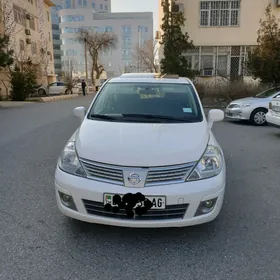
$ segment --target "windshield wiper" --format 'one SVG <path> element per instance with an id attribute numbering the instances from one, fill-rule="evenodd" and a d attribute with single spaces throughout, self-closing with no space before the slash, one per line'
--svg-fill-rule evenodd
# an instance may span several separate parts
<path id="1" fill-rule="evenodd" d="M 108 120 L 116 120 L 120 118 L 121 117 L 123 116 L 121 114 L 117 115 L 111 115 L 95 114 L 91 114 L 90 117 L 93 118 Z"/>
<path id="2" fill-rule="evenodd" d="M 194 122 L 192 120 L 188 120 L 183 118 L 178 118 L 170 116 L 157 115 L 141 114 L 122 114 L 123 117 L 133 118 L 137 118 L 153 120 L 165 120 L 170 121 L 183 122 L 190 123 Z"/>

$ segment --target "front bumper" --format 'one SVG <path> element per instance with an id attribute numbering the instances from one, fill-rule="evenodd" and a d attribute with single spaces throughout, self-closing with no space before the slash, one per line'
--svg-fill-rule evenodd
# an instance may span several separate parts
<path id="1" fill-rule="evenodd" d="M 178 227 L 189 226 L 209 222 L 215 219 L 219 213 L 223 203 L 226 179 L 225 165 L 219 176 L 208 179 L 180 184 L 166 185 L 153 187 L 135 188 L 130 188 L 96 181 L 71 175 L 64 172 L 57 167 L 55 177 L 55 182 L 56 196 L 59 209 L 65 215 L 75 219 L 87 222 L 110 225 L 114 226 L 151 228 L 162 227 Z M 89 214 L 87 212 L 83 200 L 94 201 L 92 202 L 103 203 L 103 193 L 124 194 L 129 192 L 133 193 L 140 192 L 146 196 L 166 196 L 166 205 L 179 206 L 179 205 L 188 204 L 187 210 L 181 219 L 144 220 L 126 219 L 122 219 Z M 215 206 L 210 213 L 199 216 L 194 216 L 201 201 L 209 200 L 217 198 Z M 69 209 L 62 204 L 58 191 L 72 196 L 77 209 L 77 211 Z"/>
<path id="2" fill-rule="evenodd" d="M 229 108 L 227 107 L 225 111 L 225 117 L 229 119 L 236 120 L 250 120 L 251 115 L 252 111 L 253 110 L 249 108 L 251 107 L 247 107 Z"/>
<path id="3" fill-rule="evenodd" d="M 268 124 L 269 125 L 279 128 L 280 128 L 280 114 L 274 113 L 273 111 L 269 110 L 269 111 L 266 115 L 266 120 Z"/>

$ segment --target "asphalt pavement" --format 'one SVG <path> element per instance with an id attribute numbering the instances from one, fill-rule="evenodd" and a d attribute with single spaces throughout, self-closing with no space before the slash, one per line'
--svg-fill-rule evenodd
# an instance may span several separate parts
<path id="1" fill-rule="evenodd" d="M 21 108 L 0 110 L 0 280 L 64 280 L 105 279 L 124 280 L 171 279 L 198 280 L 202 279 L 221 280 L 275 280 L 280 278 L 280 194 L 279 190 L 280 174 L 279 170 L 280 160 L 279 146 L 280 140 L 280 130 L 269 127 L 257 127 L 244 123 L 223 122 L 215 124 L 213 130 L 225 153 L 227 162 L 227 187 L 224 206 L 220 215 L 215 221 L 209 224 L 186 228 L 160 229 L 131 229 L 89 224 L 71 220 L 61 215 L 56 206 L 53 181 L 57 158 L 65 143 L 78 126 L 80 121 L 72 115 L 72 108 L 81 105 L 88 106 L 93 96 L 68 100 L 39 104 L 29 104 Z"/>

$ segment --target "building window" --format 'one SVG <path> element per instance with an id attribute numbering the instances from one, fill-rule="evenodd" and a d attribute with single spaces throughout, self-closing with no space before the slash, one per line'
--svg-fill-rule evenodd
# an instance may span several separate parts
<path id="1" fill-rule="evenodd" d="M 100 4 L 100 8 L 102 11 L 103 7 L 103 4 Z"/>
<path id="2" fill-rule="evenodd" d="M 28 0 L 28 4 L 29 3 L 33 5 L 33 0 Z"/>
<path id="3" fill-rule="evenodd" d="M 92 2 L 92 8 L 95 8 L 95 2 Z"/>
<path id="4" fill-rule="evenodd" d="M 105 32 L 113 32 L 113 28 L 112 27 L 108 27 L 108 25 L 105 29 Z"/>
<path id="5" fill-rule="evenodd" d="M 22 40 L 20 40 L 20 51 L 24 51 L 24 41 Z"/>
<path id="6" fill-rule="evenodd" d="M 32 41 L 31 44 L 31 50 L 32 54 L 37 54 L 37 46 L 36 42 Z"/>
<path id="7" fill-rule="evenodd" d="M 82 0 L 78 0 L 78 5 L 82 6 Z"/>
<path id="8" fill-rule="evenodd" d="M 29 28 L 33 30 L 37 30 L 35 28 L 35 17 L 29 14 L 30 15 L 29 24 Z"/>
<path id="9" fill-rule="evenodd" d="M 86 7 L 87 7 L 87 0 L 83 0 L 83 6 Z"/>
<path id="10" fill-rule="evenodd" d="M 108 11 L 108 6 L 106 5 L 104 6 L 106 11 Z"/>
<path id="11" fill-rule="evenodd" d="M 25 18 L 25 10 L 18 6 L 14 5 L 13 6 L 13 10 L 14 18 L 15 22 L 24 26 L 25 26 L 26 21 Z"/>
<path id="12" fill-rule="evenodd" d="M 78 16 L 80 15 L 65 15 L 67 16 L 62 16 L 61 18 L 61 22 L 77 22 L 84 21 L 85 17 L 84 19 L 84 15 Z"/>
<path id="13" fill-rule="evenodd" d="M 239 26 L 240 8 L 240 0 L 225 0 L 211 1 L 200 1 L 200 26 Z"/>
<path id="14" fill-rule="evenodd" d="M 71 0 L 66 0 L 65 3 L 65 8 L 67 9 L 71 9 Z"/>

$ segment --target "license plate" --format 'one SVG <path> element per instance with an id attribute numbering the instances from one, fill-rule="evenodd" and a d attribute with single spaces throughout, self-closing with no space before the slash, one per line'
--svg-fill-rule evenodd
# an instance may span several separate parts
<path id="1" fill-rule="evenodd" d="M 150 209 L 165 209 L 166 205 L 166 197 L 164 196 L 145 196 L 145 198 L 149 199 L 153 204 L 152 208 Z M 114 194 L 109 194 L 105 193 L 104 196 L 104 205 L 107 204 L 111 204 L 113 207 L 113 198 Z M 137 203 L 135 207 L 133 208 L 135 208 L 138 206 L 144 206 L 144 202 L 139 202 L 141 203 Z M 123 196 L 124 195 L 120 195 L 121 199 Z"/>

